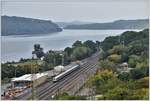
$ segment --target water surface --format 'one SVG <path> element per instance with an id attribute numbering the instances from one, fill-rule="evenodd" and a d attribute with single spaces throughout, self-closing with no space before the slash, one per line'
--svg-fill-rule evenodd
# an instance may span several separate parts
<path id="1" fill-rule="evenodd" d="M 24 58 L 31 58 L 32 54 L 31 54 L 33 49 L 33 45 L 37 43 L 42 45 L 40 46 L 43 47 L 45 52 L 48 50 L 52 49 L 55 50 L 61 50 L 68 46 L 70 46 L 77 40 L 85 41 L 86 40 L 92 40 L 96 41 L 97 40 L 101 41 L 104 40 L 105 37 L 109 36 L 113 36 L 118 35 L 127 30 L 63 30 L 62 32 L 50 34 L 33 36 L 2 36 L 2 42 L 1 40 L 2 46 L 1 58 L 2 62 L 11 61 L 18 61 L 21 57 Z M 138 31 L 137 29 L 136 31 Z"/>

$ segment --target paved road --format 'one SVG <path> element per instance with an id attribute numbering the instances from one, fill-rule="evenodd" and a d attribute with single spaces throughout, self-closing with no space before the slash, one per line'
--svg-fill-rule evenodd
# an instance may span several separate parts
<path id="1" fill-rule="evenodd" d="M 53 95 L 57 95 L 55 94 L 60 93 L 64 91 L 69 92 L 70 90 L 70 93 L 74 93 L 83 85 L 85 81 L 83 81 L 91 75 L 95 73 L 98 67 L 97 62 L 98 64 L 99 54 L 100 53 L 97 53 L 92 56 L 86 59 L 84 59 L 84 61 L 85 63 L 81 65 L 79 69 L 71 73 L 64 78 L 55 83 L 51 82 L 53 81 L 47 82 L 44 84 L 40 86 L 36 89 L 36 99 L 41 100 L 47 100 L 52 99 L 51 96 Z M 24 100 L 31 99 L 31 93 L 28 93 L 24 95 L 17 98 L 17 99 Z"/>

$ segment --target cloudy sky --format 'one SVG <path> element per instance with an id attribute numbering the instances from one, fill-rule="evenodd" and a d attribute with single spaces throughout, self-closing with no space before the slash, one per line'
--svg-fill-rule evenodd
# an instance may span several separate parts
<path id="1" fill-rule="evenodd" d="M 18 16 L 27 17 L 33 18 L 46 19 L 54 21 L 72 21 L 77 20 L 81 21 L 100 22 L 107 22 L 120 19 L 139 19 L 148 18 L 148 0 L 102 0 L 93 0 L 93 2 L 88 0 L 90 2 L 83 2 L 86 0 L 84 0 L 81 2 L 78 1 L 80 0 L 76 0 L 76 2 L 72 1 L 73 2 L 64 2 L 61 0 L 57 1 L 51 0 L 51 2 L 47 0 L 43 0 L 43 2 L 32 0 L 27 0 L 29 1 L 23 0 L 22 1 L 16 0 L 3 0 L 2 3 L 2 15 Z M 65 0 L 67 1 L 69 0 Z"/>

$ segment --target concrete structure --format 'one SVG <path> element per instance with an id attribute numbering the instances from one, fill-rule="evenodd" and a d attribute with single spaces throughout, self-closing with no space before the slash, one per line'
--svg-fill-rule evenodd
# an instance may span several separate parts
<path id="1" fill-rule="evenodd" d="M 120 72 L 128 72 L 134 68 L 129 68 L 129 66 L 127 62 L 125 62 L 123 63 L 118 65 L 117 71 Z"/>
<path id="2" fill-rule="evenodd" d="M 36 74 L 26 74 L 20 77 L 14 78 L 12 78 L 11 82 L 12 88 L 26 88 L 31 86 L 32 85 L 32 81 L 35 87 L 41 84 L 46 81 L 48 76 L 47 75 L 46 73 L 38 73 Z"/>
<path id="3" fill-rule="evenodd" d="M 128 69 L 128 63 L 124 62 L 125 63 L 120 64 L 120 69 L 124 71 L 127 71 Z"/>

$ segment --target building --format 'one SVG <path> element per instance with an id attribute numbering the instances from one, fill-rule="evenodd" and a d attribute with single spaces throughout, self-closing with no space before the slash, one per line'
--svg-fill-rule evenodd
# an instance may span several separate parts
<path id="1" fill-rule="evenodd" d="M 59 73 L 65 71 L 65 67 L 61 65 L 54 67 L 54 71 Z"/>
<path id="2" fill-rule="evenodd" d="M 120 69 L 124 71 L 127 71 L 128 69 L 128 64 L 129 63 L 125 62 L 121 64 L 120 65 Z"/>
<path id="3" fill-rule="evenodd" d="M 36 74 L 26 74 L 20 77 L 14 78 L 12 78 L 11 83 L 12 88 L 24 88 L 31 87 L 32 83 L 33 83 L 35 87 L 43 83 L 47 80 L 47 76 L 48 77 L 46 73 L 38 73 Z"/>

